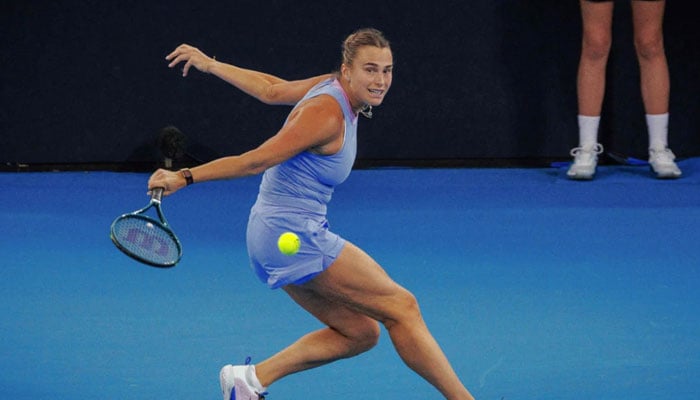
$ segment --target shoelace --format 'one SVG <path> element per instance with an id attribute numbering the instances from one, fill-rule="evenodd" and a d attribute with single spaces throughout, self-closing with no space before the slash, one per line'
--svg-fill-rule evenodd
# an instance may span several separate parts
<path id="1" fill-rule="evenodd" d="M 670 149 L 666 148 L 661 150 L 651 149 L 650 151 L 652 160 L 656 162 L 666 163 L 670 163 L 675 160 L 675 156 Z"/>
<path id="2" fill-rule="evenodd" d="M 586 149 L 582 147 L 577 147 L 573 148 L 570 152 L 570 155 L 576 157 L 580 154 L 583 153 L 594 153 L 598 155 L 602 154 L 603 150 L 603 146 L 599 143 L 597 143 L 594 147 L 590 149 Z"/>

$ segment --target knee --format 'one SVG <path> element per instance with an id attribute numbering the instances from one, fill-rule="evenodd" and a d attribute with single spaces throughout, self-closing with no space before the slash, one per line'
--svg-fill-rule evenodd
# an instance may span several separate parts
<path id="1" fill-rule="evenodd" d="M 582 45 L 582 51 L 581 58 L 591 61 L 603 61 L 607 59 L 610 51 L 612 41 L 610 35 L 588 35 L 584 37 Z"/>
<path id="2" fill-rule="evenodd" d="M 377 345 L 379 340 L 381 330 L 380 332 L 379 324 L 375 321 L 369 322 L 363 333 L 361 342 L 362 346 L 361 347 L 362 351 L 366 351 L 369 350 Z"/>
<path id="3" fill-rule="evenodd" d="M 655 37 L 637 37 L 634 42 L 637 55 L 640 61 L 646 61 L 655 59 L 664 55 L 664 50 L 663 39 L 660 37 L 653 36 Z"/>
<path id="4" fill-rule="evenodd" d="M 413 325 L 422 320 L 422 316 L 418 302 L 415 296 L 410 292 L 408 290 L 402 289 L 395 295 L 391 311 L 385 320 L 382 321 L 385 327 L 390 330 L 394 325 L 402 323 Z"/>
<path id="5" fill-rule="evenodd" d="M 362 324 L 358 324 L 350 339 L 352 344 L 349 350 L 350 355 L 353 356 L 368 351 L 377 345 L 381 332 L 378 323 L 372 319 L 367 319 Z"/>

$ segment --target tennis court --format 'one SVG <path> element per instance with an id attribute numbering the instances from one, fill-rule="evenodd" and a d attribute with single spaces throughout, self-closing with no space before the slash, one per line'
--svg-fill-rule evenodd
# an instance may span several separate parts
<path id="1" fill-rule="evenodd" d="M 602 166 L 592 182 L 570 182 L 561 168 L 378 169 L 357 170 L 336 191 L 328 213 L 332 229 L 363 248 L 418 297 L 429 326 L 476 399 L 695 399 L 700 391 L 700 251 L 697 244 L 700 221 L 700 158 L 680 161 L 685 177 L 674 181 L 655 180 L 645 167 Z M 0 222 L 3 265 L 0 271 L 0 399 L 219 399 L 218 372 L 221 365 L 265 358 L 320 325 L 288 299 L 282 291 L 271 291 L 257 281 L 248 266 L 244 240 L 248 211 L 255 198 L 260 177 L 195 185 L 163 201 L 164 212 L 183 244 L 184 256 L 176 268 L 164 270 L 142 266 L 116 250 L 109 238 L 109 224 L 118 215 L 145 205 L 147 174 L 99 172 L 0 173 Z M 357 357 L 283 379 L 270 388 L 269 400 L 339 398 L 398 400 L 439 399 L 438 393 L 400 362 L 385 331 L 376 349 Z"/>

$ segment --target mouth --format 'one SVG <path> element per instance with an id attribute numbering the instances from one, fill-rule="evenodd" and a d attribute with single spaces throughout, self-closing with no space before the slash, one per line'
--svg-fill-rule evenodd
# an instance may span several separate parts
<path id="1" fill-rule="evenodd" d="M 384 95 L 386 91 L 382 89 L 368 89 L 368 91 L 372 97 L 377 98 L 382 98 Z"/>

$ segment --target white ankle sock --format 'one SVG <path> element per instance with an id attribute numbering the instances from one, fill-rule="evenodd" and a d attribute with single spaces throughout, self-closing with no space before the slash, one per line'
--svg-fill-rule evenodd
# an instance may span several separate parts
<path id="1" fill-rule="evenodd" d="M 598 134 L 599 125 L 601 117 L 599 116 L 590 116 L 578 115 L 579 135 L 579 146 L 583 148 L 592 148 L 596 146 L 598 142 L 597 138 Z"/>
<path id="2" fill-rule="evenodd" d="M 669 113 L 662 114 L 646 114 L 646 119 L 649 138 L 649 148 L 660 150 L 667 148 L 668 144 L 668 127 Z"/>

